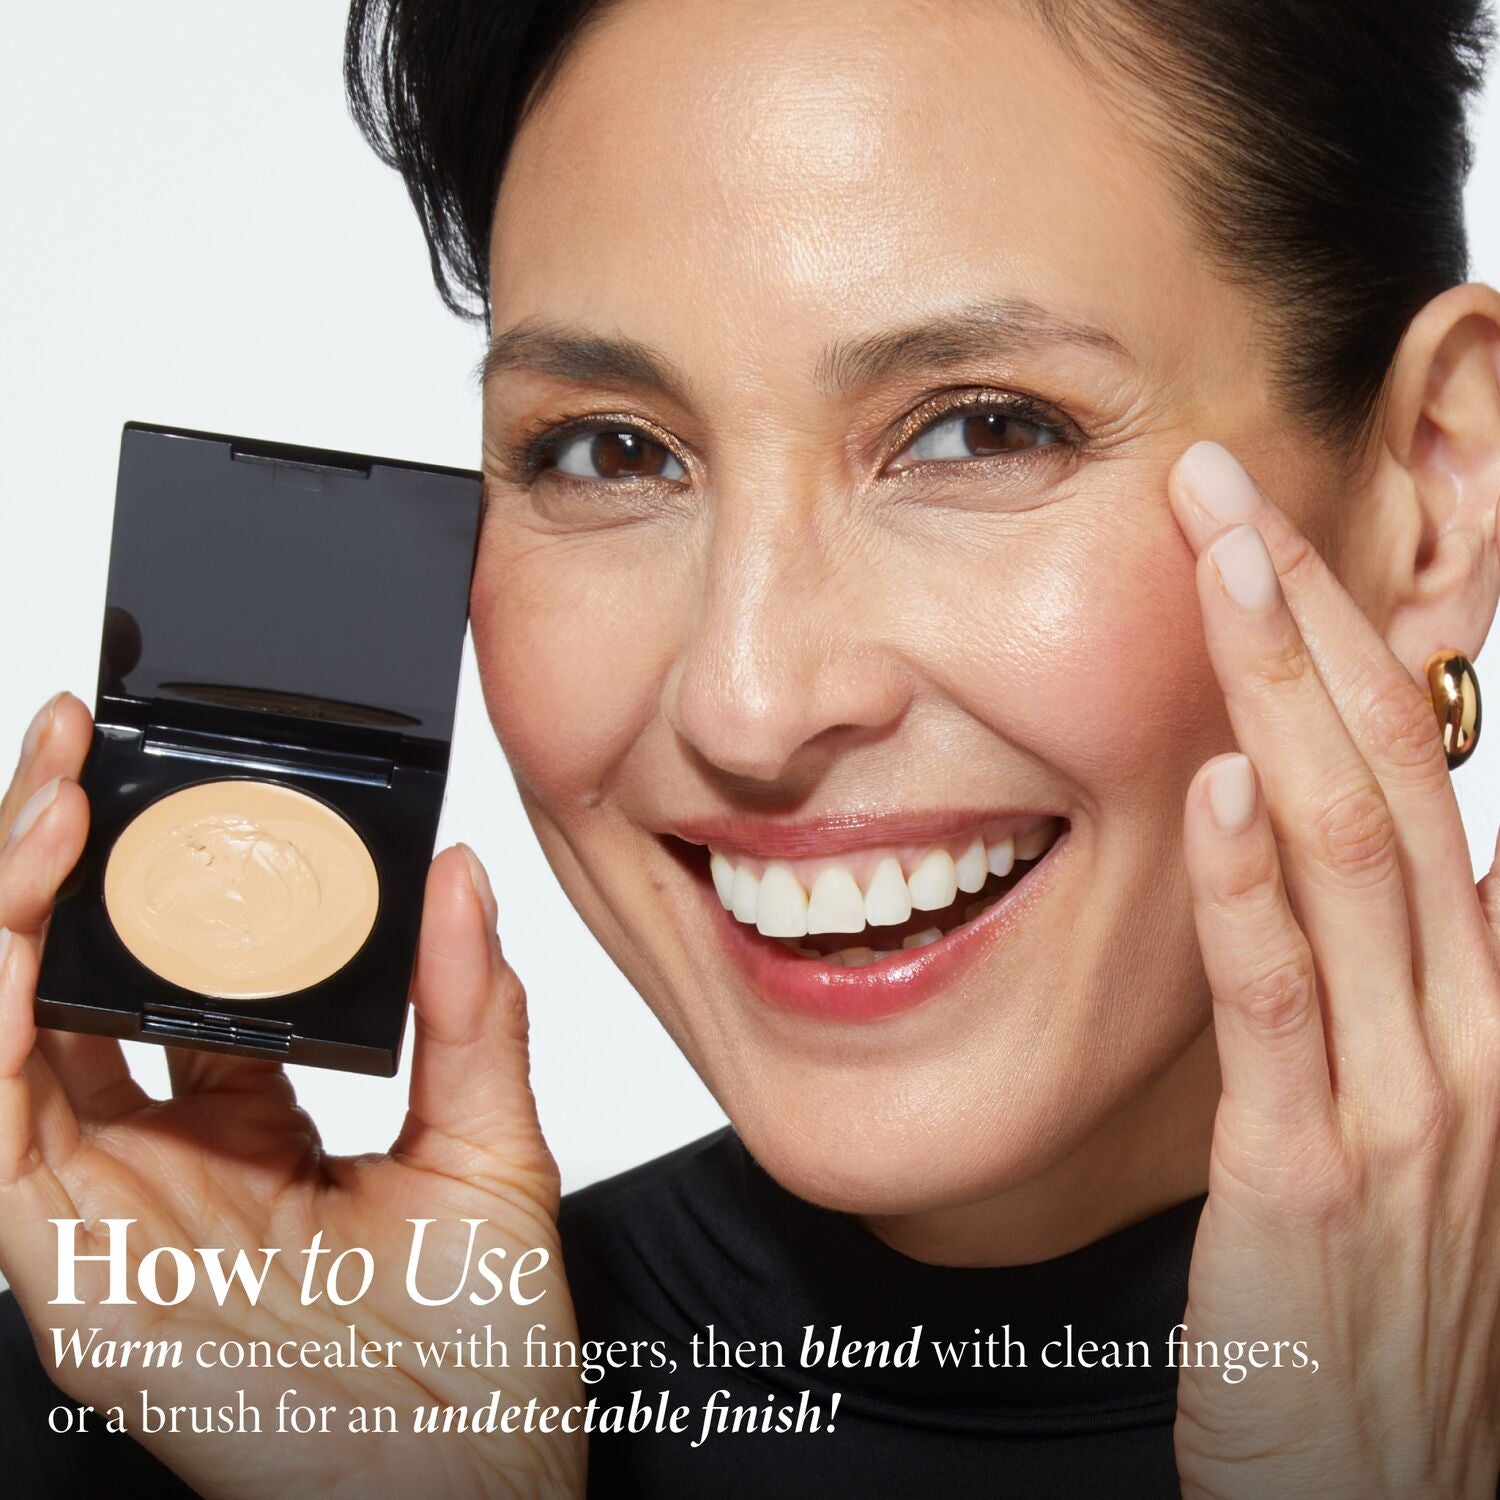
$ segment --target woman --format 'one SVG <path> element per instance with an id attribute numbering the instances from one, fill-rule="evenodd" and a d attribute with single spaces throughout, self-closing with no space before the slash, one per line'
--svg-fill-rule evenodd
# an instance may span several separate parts
<path id="1" fill-rule="evenodd" d="M 686 1494 L 910 1493 L 1462 1496 L 1494 1494 L 1500 1466 L 1495 1151 L 1500 1135 L 1500 875 L 1474 886 L 1424 669 L 1435 650 L 1477 656 L 1500 595 L 1500 295 L 1463 279 L 1463 101 L 1479 80 L 1484 23 L 1477 3 L 1178 0 L 487 4 L 355 4 L 349 68 L 357 112 L 422 211 L 444 295 L 486 308 L 485 523 L 471 609 L 488 707 L 543 847 L 572 901 L 722 1103 L 734 1130 L 588 1191 L 563 1206 L 527 1086 L 523 994 L 501 955 L 487 880 L 462 848 L 434 861 L 424 915 L 410 1116 L 389 1157 L 327 1161 L 274 1067 L 177 1054 L 171 1103 L 145 1101 L 110 1043 L 35 1031 L 28 1010 L 45 912 L 84 840 L 86 711 L 64 696 L 39 715 L 4 806 L 0 885 L 0 1255 L 33 1331 L 58 1324 L 48 1217 L 136 1218 L 137 1243 L 374 1246 L 381 1269 L 359 1320 L 414 1339 L 447 1332 L 453 1312 L 414 1305 L 399 1280 L 406 1218 L 484 1219 L 489 1248 L 552 1247 L 548 1335 L 564 1338 L 570 1294 L 585 1338 L 662 1343 L 677 1370 L 507 1369 L 506 1400 L 558 1402 L 658 1386 L 752 1406 L 798 1388 L 841 1397 L 830 1431 L 755 1438 L 531 1433 L 432 1440 L 149 1436 L 144 1443 L 199 1493 L 581 1493 Z M 492 1371 L 298 1370 L 302 1401 L 483 1403 Z M 948 1341 L 1008 1331 L 1032 1354 L 1024 1369 L 983 1347 L 962 1369 L 840 1363 L 837 1340 L 896 1344 L 915 1328 Z M 276 1287 L 254 1312 L 191 1299 L 168 1316 L 196 1332 L 333 1334 L 341 1319 Z M 250 1376 L 201 1371 L 153 1380 L 158 1401 L 220 1402 Z M 68 1394 L 101 1408 L 136 1384 L 130 1372 L 65 1369 Z M 93 1303 L 79 1321 L 143 1337 L 138 1309 Z M 79 1441 L 33 1465 L 132 1462 Z M 1134 1369 L 1083 1352 L 1084 1340 L 1153 1352 Z M 51 1397 L 12 1357 L 16 1400 Z M 510 1306 L 494 1320 L 518 1341 L 535 1318 Z M 1067 1358 L 1040 1357 L 1069 1324 Z"/>

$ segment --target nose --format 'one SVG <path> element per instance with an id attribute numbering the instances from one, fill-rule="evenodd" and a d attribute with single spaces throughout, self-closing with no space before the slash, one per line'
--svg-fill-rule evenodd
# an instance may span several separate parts
<path id="1" fill-rule="evenodd" d="M 910 675 L 902 660 L 880 582 L 848 546 L 827 546 L 807 519 L 784 508 L 762 507 L 757 522 L 735 528 L 718 525 L 706 560 L 698 606 L 689 632 L 664 682 L 664 712 L 675 731 L 711 767 L 731 778 L 789 791 L 834 755 L 892 729 L 906 712 L 911 696 Z"/>

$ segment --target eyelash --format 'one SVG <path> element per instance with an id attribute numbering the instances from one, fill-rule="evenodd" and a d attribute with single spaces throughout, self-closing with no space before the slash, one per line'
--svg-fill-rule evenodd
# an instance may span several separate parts
<path id="1" fill-rule="evenodd" d="M 895 455 L 899 456 L 929 430 L 959 416 L 998 414 L 1034 428 L 1044 440 L 1013 455 L 993 455 L 962 460 L 967 463 L 1014 462 L 1042 447 L 1053 446 L 1074 450 L 1081 445 L 1082 435 L 1074 423 L 1048 404 L 1023 394 L 984 392 L 937 407 L 931 401 L 913 412 L 903 425 Z M 622 414 L 598 413 L 582 416 L 539 420 L 528 428 L 525 436 L 509 449 L 510 466 L 517 483 L 532 484 L 567 441 L 592 432 L 630 432 L 658 444 L 687 466 L 661 434 Z M 595 480 L 559 473 L 557 478 L 576 484 L 629 484 L 633 479 Z M 948 466 L 955 459 L 918 460 L 900 472 L 920 471 L 930 465 Z M 635 476 L 635 481 L 652 479 L 657 476 Z"/>

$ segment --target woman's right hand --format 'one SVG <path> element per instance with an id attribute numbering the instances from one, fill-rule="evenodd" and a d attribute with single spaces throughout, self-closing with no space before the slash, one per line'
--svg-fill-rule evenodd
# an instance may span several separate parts
<path id="1" fill-rule="evenodd" d="M 414 1407 L 486 1407 L 498 1385 L 502 1403 L 574 1404 L 582 1395 L 576 1370 L 525 1369 L 515 1350 L 529 1327 L 545 1322 L 548 1340 L 577 1338 L 557 1240 L 558 1174 L 539 1128 L 529 1081 L 524 991 L 500 953 L 489 881 L 465 847 L 443 852 L 429 870 L 414 988 L 415 1036 L 408 1111 L 397 1141 L 385 1155 L 328 1158 L 279 1064 L 179 1049 L 168 1051 L 173 1098 L 155 1102 L 132 1080 L 117 1040 L 37 1029 L 33 1017 L 39 950 L 56 891 L 84 847 L 89 807 L 77 780 L 92 735 L 89 713 L 78 699 L 63 693 L 37 716 L 0 814 L 0 1005 L 0 1258 L 50 1371 L 55 1329 L 111 1340 L 182 1340 L 180 1368 L 56 1367 L 53 1378 L 102 1425 L 108 1407 L 123 1406 L 127 1428 L 204 1496 L 295 1494 L 568 1496 L 583 1493 L 584 1439 L 556 1434 L 381 1438 L 347 1431 L 350 1407 L 394 1407 L 401 1435 L 410 1432 Z M 260 1246 L 278 1250 L 256 1306 L 236 1291 L 220 1308 L 200 1272 L 187 1300 L 166 1309 L 139 1298 L 134 1275 L 143 1255 L 158 1245 L 224 1247 L 227 1266 L 242 1248 L 258 1270 Z M 347 1342 L 351 1322 L 362 1340 L 401 1341 L 396 1368 L 199 1369 L 193 1352 L 208 1340 Z M 479 1310 L 466 1298 L 429 1309 L 405 1294 L 412 1219 L 432 1219 L 421 1271 L 429 1296 L 447 1295 L 460 1275 L 470 1219 L 485 1221 L 475 1248 L 507 1273 L 527 1248 L 547 1250 L 546 1270 L 525 1279 L 528 1307 L 504 1297 Z M 78 1267 L 80 1307 L 54 1306 L 58 1243 L 51 1219 L 79 1219 L 77 1254 L 102 1254 L 102 1219 L 128 1219 L 132 1305 L 105 1305 L 106 1266 L 86 1261 Z M 377 1269 L 368 1293 L 347 1308 L 301 1301 L 305 1251 L 320 1232 L 325 1249 L 368 1248 Z M 238 1390 L 262 1412 L 261 1434 L 139 1433 L 142 1388 L 156 1407 L 235 1407 Z M 511 1345 L 509 1369 L 425 1368 L 411 1341 L 447 1339 L 487 1324 Z M 278 1396 L 287 1389 L 297 1407 L 335 1406 L 326 1435 L 277 1434 Z M 322 1256 L 316 1290 L 333 1258 Z"/>

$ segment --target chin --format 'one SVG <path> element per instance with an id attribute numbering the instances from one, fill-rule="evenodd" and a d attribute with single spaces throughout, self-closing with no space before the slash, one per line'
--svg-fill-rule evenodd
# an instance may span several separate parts
<path id="1" fill-rule="evenodd" d="M 1024 1047 L 1004 1028 L 966 1041 L 950 1054 L 925 1060 L 803 1065 L 778 1056 L 737 1057 L 736 1075 L 714 1091 L 751 1155 L 783 1188 L 813 1204 L 853 1216 L 891 1219 L 955 1211 L 1014 1195 L 1018 1205 L 1036 1189 L 1082 1207 L 1134 1181 L 1154 1183 L 1178 1142 L 1211 1119 L 1216 1097 L 1212 1032 L 1196 1009 L 1131 1020 L 1122 995 L 1112 989 L 1072 996 L 1079 1010 L 1069 1023 Z M 1057 991 L 1046 986 L 1016 1012 L 1021 1017 L 1056 1008 Z M 1127 1018 L 1119 1029 L 1106 1025 L 1105 1015 Z"/>
<path id="2" fill-rule="evenodd" d="M 813 1109 L 804 1117 L 770 1118 L 754 1109 L 731 1121 L 753 1157 L 784 1189 L 818 1206 L 854 1216 L 902 1217 L 964 1207 L 1022 1185 L 1043 1171 L 1051 1153 L 1046 1130 L 1029 1128 L 1025 1120 L 1007 1120 L 993 1139 L 977 1136 L 963 1121 L 945 1113 L 922 1121 L 892 1120 L 875 1113 L 852 1114 Z"/>

